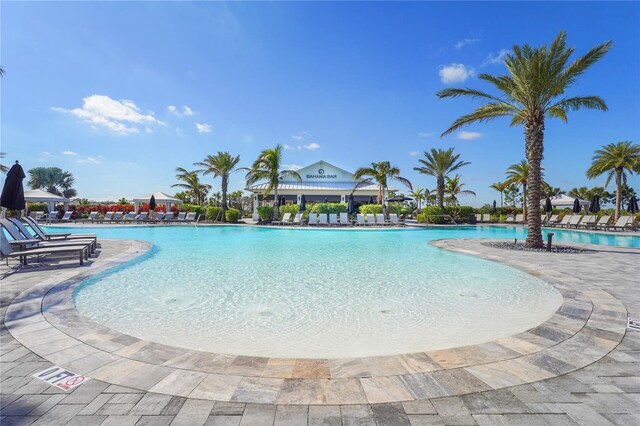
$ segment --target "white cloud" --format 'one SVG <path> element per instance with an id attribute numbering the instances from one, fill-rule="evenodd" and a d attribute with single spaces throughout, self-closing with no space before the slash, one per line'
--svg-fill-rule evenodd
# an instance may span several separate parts
<path id="1" fill-rule="evenodd" d="M 192 109 L 185 105 L 183 108 L 183 114 L 187 116 L 191 116 L 195 113 L 192 110 Z"/>
<path id="2" fill-rule="evenodd" d="M 99 164 L 103 163 L 100 160 L 94 157 L 89 156 L 84 159 L 78 159 L 77 162 L 80 163 L 84 163 Z"/>
<path id="3" fill-rule="evenodd" d="M 195 114 L 195 112 L 189 107 L 185 105 L 182 110 L 179 110 L 176 106 L 172 105 L 170 105 L 166 108 L 168 112 L 177 116 L 191 116 Z"/>
<path id="4" fill-rule="evenodd" d="M 302 166 L 295 164 L 286 164 L 284 165 L 283 165 L 285 169 L 293 170 L 296 171 L 301 169 L 302 167 Z"/>
<path id="5" fill-rule="evenodd" d="M 419 151 L 411 151 L 409 154 L 409 155 L 414 157 L 419 155 Z"/>
<path id="6" fill-rule="evenodd" d="M 287 144 L 282 144 L 283 148 L 286 150 L 294 150 L 295 148 Z"/>
<path id="7" fill-rule="evenodd" d="M 45 155 L 51 155 L 51 153 L 47 151 L 43 151 L 42 154 Z"/>
<path id="8" fill-rule="evenodd" d="M 298 140 L 302 140 L 303 138 L 302 136 L 298 135 L 293 135 L 292 134 L 291 139 Z"/>
<path id="9" fill-rule="evenodd" d="M 472 44 L 477 42 L 481 40 L 477 38 L 465 38 L 455 43 L 454 47 L 457 49 L 460 49 L 465 46 L 471 44 Z"/>
<path id="10" fill-rule="evenodd" d="M 433 132 L 419 132 L 418 135 L 420 137 L 425 138 L 433 135 L 435 133 Z"/>
<path id="11" fill-rule="evenodd" d="M 487 56 L 487 58 L 481 65 L 481 66 L 485 66 L 491 64 L 497 64 L 502 63 L 505 57 L 509 52 L 509 51 L 505 49 L 501 49 L 498 53 L 495 54 L 491 53 Z"/>
<path id="12" fill-rule="evenodd" d="M 177 112 L 177 108 L 175 106 L 171 105 L 170 104 L 167 108 L 168 112 L 171 113 L 176 114 Z"/>
<path id="13" fill-rule="evenodd" d="M 474 71 L 472 67 L 465 66 L 464 64 L 460 64 L 452 63 L 452 64 L 440 67 L 439 74 L 442 83 L 447 84 L 460 82 L 464 82 L 470 77 L 474 75 Z"/>
<path id="14" fill-rule="evenodd" d="M 481 137 L 481 133 L 477 132 L 474 132 L 460 131 L 457 136 L 458 139 L 467 140 L 471 140 L 476 139 Z"/>
<path id="15" fill-rule="evenodd" d="M 304 145 L 304 148 L 310 150 L 315 150 L 320 148 L 320 145 L 314 142 L 312 142 L 312 143 Z"/>
<path id="16" fill-rule="evenodd" d="M 130 100 L 116 100 L 104 95 L 92 95 L 83 99 L 83 104 L 81 108 L 76 108 L 71 110 L 59 107 L 51 107 L 52 110 L 71 114 L 83 120 L 90 125 L 93 129 L 103 128 L 113 132 L 119 135 L 129 135 L 139 133 L 141 125 L 158 124 L 163 125 L 166 124 L 156 119 L 152 113 L 146 114 L 142 114 L 134 102 Z"/>
<path id="17" fill-rule="evenodd" d="M 210 133 L 212 130 L 212 126 L 209 124 L 204 123 L 200 123 L 196 122 L 195 125 L 199 133 Z"/>
<path id="18" fill-rule="evenodd" d="M 68 150 L 62 151 L 62 154 L 65 155 L 74 156 L 78 155 L 78 153 Z"/>

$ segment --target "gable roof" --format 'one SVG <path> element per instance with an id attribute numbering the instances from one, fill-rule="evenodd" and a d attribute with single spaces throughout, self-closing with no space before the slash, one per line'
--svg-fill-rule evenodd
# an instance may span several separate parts
<path id="1" fill-rule="evenodd" d="M 306 166 L 296 171 L 300 174 L 305 174 L 308 172 L 314 172 L 320 168 L 325 168 L 329 167 L 337 170 L 347 175 L 351 176 L 354 174 L 342 168 L 336 166 L 323 160 L 321 160 Z"/>

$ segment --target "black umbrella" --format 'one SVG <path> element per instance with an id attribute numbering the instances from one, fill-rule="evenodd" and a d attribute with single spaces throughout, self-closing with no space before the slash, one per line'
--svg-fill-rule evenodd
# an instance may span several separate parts
<path id="1" fill-rule="evenodd" d="M 306 199 L 304 193 L 301 197 L 299 207 L 299 211 L 303 213 L 306 208 Z"/>
<path id="2" fill-rule="evenodd" d="M 580 213 L 581 209 L 580 201 L 577 197 L 574 201 L 573 208 L 573 213 L 577 213 L 576 214 Z"/>
<path id="3" fill-rule="evenodd" d="M 494 216 L 496 214 L 497 210 L 497 203 L 495 199 L 492 204 Z"/>
<path id="4" fill-rule="evenodd" d="M 152 195 L 149 202 L 149 210 L 155 210 L 156 206 L 156 202 L 155 197 L 156 196 Z"/>
<path id="5" fill-rule="evenodd" d="M 629 213 L 634 214 L 638 212 L 638 203 L 636 197 L 631 197 L 630 201 L 629 199 L 629 204 L 627 210 Z"/>
<path id="6" fill-rule="evenodd" d="M 370 196 L 369 200 L 369 204 L 374 204 L 374 197 L 372 196 Z"/>
<path id="7" fill-rule="evenodd" d="M 387 199 L 387 202 L 399 202 L 412 201 L 413 199 L 408 197 L 402 196 L 398 196 L 391 198 Z"/>
<path id="8" fill-rule="evenodd" d="M 357 211 L 356 210 L 355 202 L 353 194 L 350 194 L 348 200 L 348 204 L 347 208 L 348 210 L 348 214 L 353 214 Z"/>
<path id="9" fill-rule="evenodd" d="M 278 204 L 283 205 L 287 204 L 286 203 L 286 200 L 284 196 L 281 196 L 280 199 L 280 203 Z"/>
<path id="10" fill-rule="evenodd" d="M 328 203 L 328 198 L 326 197 L 325 196 L 324 203 Z"/>
<path id="11" fill-rule="evenodd" d="M 598 213 L 600 210 L 600 203 L 599 198 L 598 196 L 594 196 L 591 201 L 589 208 L 589 212 L 594 213 Z"/>
<path id="12" fill-rule="evenodd" d="M 26 177 L 24 172 L 17 160 L 7 173 L 4 185 L 0 198 L 0 206 L 12 210 L 21 210 L 25 209 L 25 203 L 23 186 L 22 181 Z"/>
<path id="13" fill-rule="evenodd" d="M 553 206 L 550 198 L 548 196 L 545 201 L 545 205 L 544 209 L 546 213 L 548 213 L 552 212 L 553 208 Z"/>

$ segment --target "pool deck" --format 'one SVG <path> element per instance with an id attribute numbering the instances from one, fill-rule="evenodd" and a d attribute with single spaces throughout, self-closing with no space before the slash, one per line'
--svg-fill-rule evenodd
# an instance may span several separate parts
<path id="1" fill-rule="evenodd" d="M 565 303 L 548 321 L 525 333 L 485 344 L 448 350 L 395 356 L 334 360 L 278 359 L 214 354 L 174 348 L 123 335 L 87 320 L 76 312 L 68 296 L 76 284 L 83 278 L 145 253 L 149 245 L 140 241 L 101 240 L 99 254 L 81 268 L 74 262 L 62 261 L 9 272 L 3 265 L 0 304 L 3 320 L 0 330 L 0 423 L 4 424 L 220 424 L 229 425 L 286 424 L 413 424 L 636 424 L 640 422 L 640 332 L 626 329 L 626 317 L 640 318 L 640 299 L 637 276 L 640 272 L 640 249 L 574 244 L 594 251 L 582 254 L 555 254 L 506 251 L 481 244 L 491 240 L 459 239 L 434 241 L 437 247 L 500 262 L 536 275 L 562 292 Z M 30 376 L 54 364 L 63 366 L 93 378 L 68 394 Z"/>

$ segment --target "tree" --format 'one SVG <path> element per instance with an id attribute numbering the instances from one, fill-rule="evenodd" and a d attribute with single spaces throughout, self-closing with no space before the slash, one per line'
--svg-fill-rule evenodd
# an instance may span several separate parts
<path id="1" fill-rule="evenodd" d="M 600 149 L 596 150 L 592 159 L 592 164 L 587 171 L 586 174 L 589 179 L 593 179 L 606 173 L 607 175 L 605 186 L 609 185 L 610 181 L 615 178 L 616 191 L 615 210 L 615 221 L 619 218 L 620 214 L 622 197 L 622 187 L 627 181 L 627 174 L 640 173 L 638 169 L 638 164 L 640 157 L 640 145 L 634 144 L 630 141 L 622 141 L 624 142 L 611 143 L 604 146 Z"/>
<path id="2" fill-rule="evenodd" d="M 128 205 L 130 204 L 126 198 L 122 197 L 117 202 L 118 205 Z"/>
<path id="3" fill-rule="evenodd" d="M 544 181 L 542 181 L 541 186 L 541 197 L 547 198 L 548 197 L 557 196 L 555 195 L 563 194 L 564 192 L 561 188 L 557 187 L 553 187 Z"/>
<path id="4" fill-rule="evenodd" d="M 181 167 L 176 167 L 176 179 L 182 182 L 171 185 L 173 187 L 178 187 L 186 190 L 192 194 L 196 205 L 202 205 L 205 198 L 211 187 L 211 185 L 200 183 L 197 171 L 188 171 Z"/>
<path id="5" fill-rule="evenodd" d="M 415 188 L 408 194 L 416 200 L 417 208 L 419 212 L 422 208 L 422 201 L 426 199 L 430 192 L 428 189 L 424 188 Z"/>
<path id="6" fill-rule="evenodd" d="M 458 205 L 458 201 L 457 197 L 461 195 L 471 195 L 475 197 L 476 193 L 472 191 L 468 190 L 463 190 L 462 187 L 466 185 L 460 182 L 460 176 L 458 173 L 455 177 L 451 178 L 447 177 L 445 184 L 445 193 L 449 195 L 451 201 L 451 205 Z"/>
<path id="7" fill-rule="evenodd" d="M 505 201 L 508 205 L 512 205 L 515 208 L 518 203 L 522 200 L 522 195 L 521 195 L 519 186 L 516 184 L 509 184 L 505 190 Z"/>
<path id="8" fill-rule="evenodd" d="M 490 188 L 494 189 L 500 193 L 500 208 L 504 207 L 503 202 L 503 198 L 504 192 L 506 189 L 508 185 L 506 182 L 497 182 L 490 185 Z"/>
<path id="9" fill-rule="evenodd" d="M 266 149 L 262 151 L 257 159 L 253 163 L 246 176 L 246 181 L 247 185 L 251 185 L 261 180 L 267 180 L 267 186 L 264 192 L 264 197 L 267 197 L 274 190 L 274 199 L 278 201 L 278 190 L 279 182 L 285 177 L 290 177 L 300 182 L 301 178 L 298 172 L 294 170 L 281 170 L 282 166 L 283 146 L 279 144 L 274 148 Z M 279 213 L 277 208 L 274 208 L 273 219 L 277 220 Z"/>
<path id="10" fill-rule="evenodd" d="M 8 167 L 3 164 L 0 163 L 0 172 L 3 173 L 7 173 L 9 169 Z M 0 152 L 0 159 L 4 158 L 6 157 L 6 153 L 2 152 Z"/>
<path id="11" fill-rule="evenodd" d="M 590 199 L 590 190 L 586 187 L 582 187 L 578 188 L 572 188 L 568 193 L 569 196 L 575 198 L 585 199 L 586 200 Z"/>
<path id="12" fill-rule="evenodd" d="M 483 73 L 478 78 L 492 84 L 500 94 L 495 95 L 479 90 L 467 88 L 453 88 L 441 90 L 436 96 L 443 98 L 466 96 L 473 99 L 480 98 L 488 102 L 471 113 L 457 118 L 442 135 L 443 136 L 471 123 L 488 121 L 500 117 L 511 117 L 511 126 L 524 125 L 524 130 L 526 158 L 531 170 L 528 185 L 527 204 L 531 214 L 527 217 L 528 227 L 526 247 L 543 248 L 540 208 L 542 175 L 541 164 L 543 158 L 545 121 L 548 118 L 558 118 L 567 123 L 567 112 L 585 108 L 606 111 L 607 107 L 604 101 L 596 96 L 586 96 L 568 97 L 566 92 L 588 68 L 600 60 L 612 48 L 612 42 L 608 41 L 597 46 L 582 56 L 568 63 L 575 49 L 566 46 L 565 32 L 560 32 L 549 48 L 542 46 L 538 48 L 527 45 L 513 47 L 513 51 L 505 56 L 504 63 L 508 71 L 506 75 L 496 76 Z"/>
<path id="13" fill-rule="evenodd" d="M 216 155 L 209 155 L 201 162 L 194 163 L 195 166 L 203 167 L 205 169 L 200 170 L 204 175 L 213 174 L 214 178 L 221 177 L 222 209 L 222 221 L 226 221 L 226 211 L 228 207 L 227 200 L 227 195 L 229 179 L 230 174 L 241 169 L 236 168 L 236 167 L 240 160 L 240 156 L 233 157 L 229 152 L 222 152 L 218 151 Z"/>
<path id="14" fill-rule="evenodd" d="M 4 76 L 5 72 L 4 68 L 1 65 L 0 67 L 0 77 Z"/>
<path id="15" fill-rule="evenodd" d="M 436 177 L 437 183 L 437 188 L 436 186 L 438 206 L 442 209 L 444 206 L 445 184 L 445 178 L 448 174 L 457 170 L 466 165 L 470 164 L 470 162 L 458 161 L 460 154 L 454 154 L 454 147 L 447 150 L 432 148 L 430 152 L 424 151 L 424 159 L 417 160 L 424 166 L 413 168 L 420 173 Z"/>
<path id="16" fill-rule="evenodd" d="M 73 187 L 75 180 L 74 176 L 69 172 L 56 167 L 36 167 L 28 171 L 29 177 L 28 185 L 33 189 L 42 189 L 48 192 L 68 198 L 76 197 L 77 192 Z"/>
<path id="17" fill-rule="evenodd" d="M 354 190 L 363 186 L 369 185 L 375 182 L 378 188 L 377 202 L 382 205 L 383 213 L 386 218 L 386 196 L 388 188 L 388 180 L 394 180 L 404 185 L 412 191 L 412 186 L 410 181 L 400 175 L 400 169 L 394 166 L 388 161 L 372 162 L 369 167 L 358 168 L 353 175 L 353 179 L 363 179 L 355 185 Z"/>
<path id="18" fill-rule="evenodd" d="M 510 185 L 511 184 L 519 185 L 522 189 L 522 195 L 523 215 L 526 221 L 527 219 L 527 188 L 528 182 L 530 175 L 530 170 L 528 162 L 526 160 L 522 160 L 520 163 L 514 164 L 508 167 L 506 174 L 507 178 L 505 182 Z"/>

